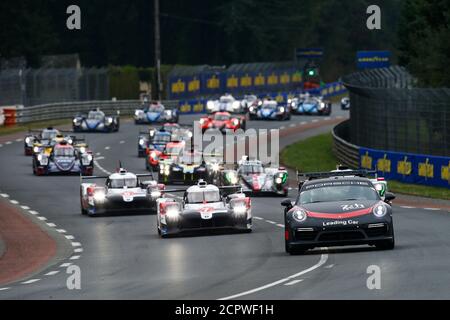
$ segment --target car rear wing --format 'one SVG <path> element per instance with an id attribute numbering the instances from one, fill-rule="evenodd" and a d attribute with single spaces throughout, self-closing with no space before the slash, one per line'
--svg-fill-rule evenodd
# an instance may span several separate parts
<path id="1" fill-rule="evenodd" d="M 371 175 L 376 175 L 377 171 L 361 170 L 347 170 L 349 171 L 327 172 L 319 172 L 305 173 L 301 173 L 297 172 L 299 182 L 300 181 L 314 180 L 334 177 L 357 176 L 360 177 L 367 177 Z"/>

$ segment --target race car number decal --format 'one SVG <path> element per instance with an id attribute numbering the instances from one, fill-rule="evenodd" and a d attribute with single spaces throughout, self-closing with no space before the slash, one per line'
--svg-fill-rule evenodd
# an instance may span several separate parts
<path id="1" fill-rule="evenodd" d="M 134 193 L 128 192 L 123 193 L 122 195 L 124 202 L 132 202 L 134 198 Z"/>
<path id="2" fill-rule="evenodd" d="M 360 204 L 353 204 L 349 205 L 343 205 L 341 206 L 343 211 L 347 211 L 360 209 L 364 209 L 365 207 L 364 205 Z"/>

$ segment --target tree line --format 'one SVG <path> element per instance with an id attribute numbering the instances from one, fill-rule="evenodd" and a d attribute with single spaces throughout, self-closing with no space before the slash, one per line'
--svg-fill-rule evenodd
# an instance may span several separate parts
<path id="1" fill-rule="evenodd" d="M 449 27 L 450 8 L 448 0 L 380 0 L 376 2 L 382 9 L 382 30 L 368 30 L 366 26 L 366 8 L 373 3 L 369 0 L 236 0 L 222 1 L 200 0 L 171 0 L 161 2 L 161 16 L 162 62 L 169 65 L 197 65 L 201 64 L 226 65 L 237 63 L 293 60 L 294 49 L 300 47 L 323 47 L 326 53 L 321 68 L 326 80 L 334 80 L 341 75 L 354 71 L 356 67 L 356 50 L 391 50 L 396 60 L 405 65 L 427 85 L 449 85 Z M 25 55 L 31 65 L 38 65 L 40 55 L 52 54 L 79 53 L 84 66 L 127 65 L 146 67 L 154 65 L 153 46 L 153 1 L 145 0 L 1 0 L 0 5 L 0 57 L 5 58 Z M 66 28 L 66 9 L 71 3 L 81 7 L 82 29 L 78 31 L 71 31 Z"/>

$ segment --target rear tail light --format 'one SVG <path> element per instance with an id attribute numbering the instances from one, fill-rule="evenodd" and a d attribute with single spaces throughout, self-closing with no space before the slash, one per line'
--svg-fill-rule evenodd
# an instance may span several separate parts
<path id="1" fill-rule="evenodd" d="M 289 240 L 289 231 L 287 230 L 285 230 L 285 240 Z"/>

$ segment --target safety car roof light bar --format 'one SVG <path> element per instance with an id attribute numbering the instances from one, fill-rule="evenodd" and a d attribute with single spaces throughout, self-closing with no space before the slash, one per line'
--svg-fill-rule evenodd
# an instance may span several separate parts
<path id="1" fill-rule="evenodd" d="M 361 170 L 350 170 L 352 171 L 332 172 L 323 172 L 301 173 L 297 173 L 300 181 L 311 180 L 334 177 L 354 176 L 363 177 L 367 177 L 371 175 L 375 175 L 377 171 Z"/>

